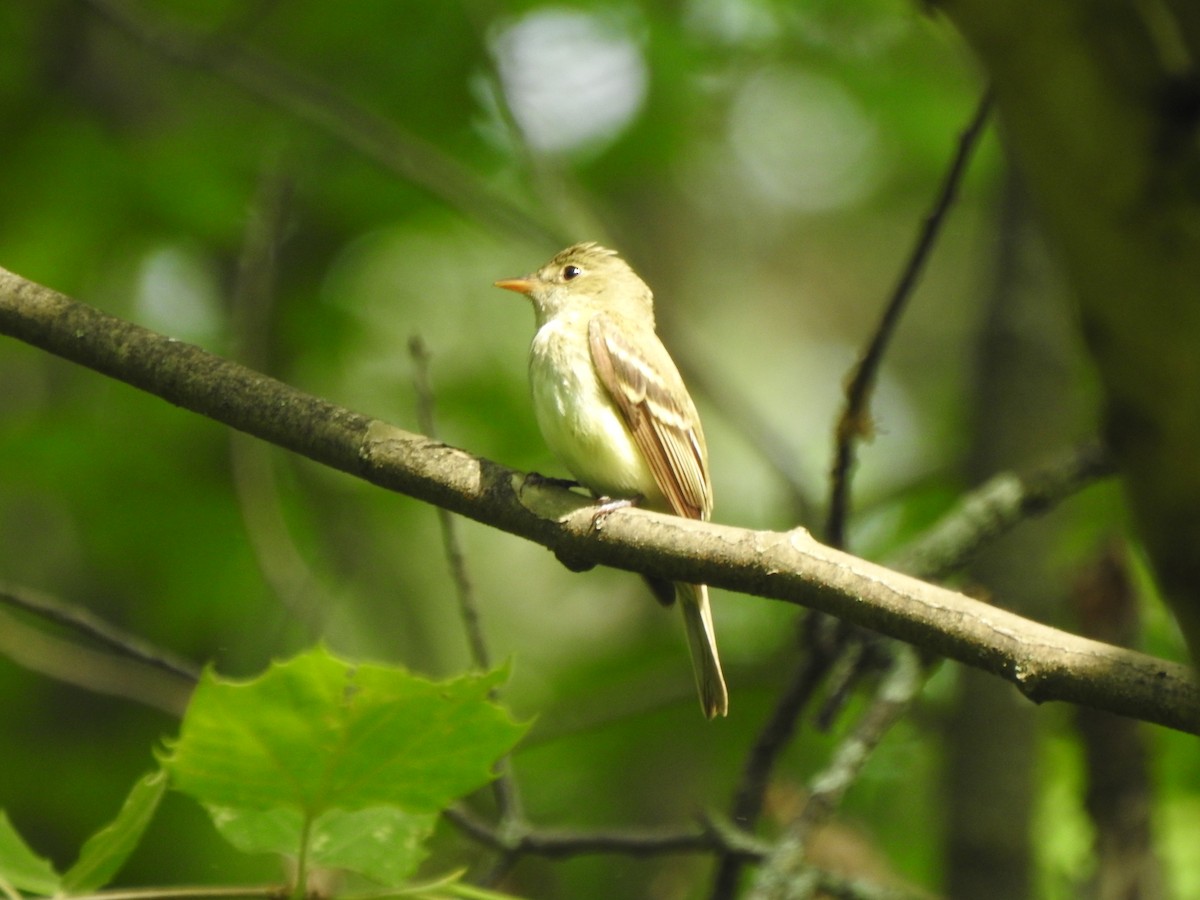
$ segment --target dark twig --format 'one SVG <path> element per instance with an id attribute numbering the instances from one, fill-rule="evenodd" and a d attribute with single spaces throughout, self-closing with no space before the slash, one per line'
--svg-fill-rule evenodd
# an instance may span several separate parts
<path id="1" fill-rule="evenodd" d="M 456 517 L 444 508 L 435 506 L 441 533 L 443 546 L 455 586 L 460 615 L 467 637 L 474 665 L 483 670 L 491 669 L 491 656 L 484 634 L 471 580 L 468 571 Z M 426 436 L 437 438 L 435 403 L 429 372 L 431 355 L 423 340 L 414 334 L 409 340 L 409 352 L 414 364 L 413 378 L 419 425 Z M 511 757 L 506 757 L 497 763 L 497 777 L 491 784 L 502 832 L 525 833 L 519 790 L 512 770 Z M 511 866 L 517 856 L 510 850 L 503 850 L 489 880 L 493 881 Z M 495 697 L 499 694 L 494 688 L 491 695 Z"/>
<path id="2" fill-rule="evenodd" d="M 443 545 L 456 590 L 461 617 L 474 664 L 483 671 L 492 667 L 491 656 L 483 632 L 478 606 L 475 600 L 473 586 L 467 569 L 465 556 L 455 517 L 443 508 L 437 507 Z M 416 397 L 417 420 L 422 432 L 432 438 L 437 438 L 434 398 L 429 373 L 431 354 L 421 337 L 414 335 L 409 339 L 409 352 L 414 364 L 413 380 Z"/>
<path id="3" fill-rule="evenodd" d="M 811 646 L 812 652 L 803 652 L 796 670 L 747 756 L 730 811 L 730 820 L 740 829 L 750 832 L 756 827 L 761 813 L 770 778 L 779 756 L 791 742 L 799 721 L 799 716 L 810 700 L 828 669 L 829 659 Z M 747 860 L 743 856 L 724 852 L 719 859 L 710 896 L 711 900 L 727 900 L 735 896 L 741 872 Z M 815 624 L 816 616 L 805 616 L 805 628 Z"/>
<path id="4" fill-rule="evenodd" d="M 937 240 L 972 155 L 986 124 L 992 103 L 990 89 L 980 99 L 972 119 L 960 137 L 957 150 L 947 171 L 933 206 L 927 215 L 909 257 L 868 345 L 854 369 L 846 387 L 846 403 L 835 430 L 835 457 L 831 475 L 831 487 L 825 539 L 831 546 L 845 547 L 845 530 L 849 512 L 849 489 L 858 440 L 871 434 L 869 405 L 872 391 L 886 350 L 900 317 Z"/>
<path id="5" fill-rule="evenodd" d="M 724 853 L 750 862 L 762 860 L 769 850 L 764 843 L 728 824 L 712 822 L 701 830 L 684 832 L 656 832 L 616 831 L 609 832 L 531 831 L 514 838 L 507 838 L 462 808 L 451 808 L 445 812 L 446 818 L 470 838 L 497 851 L 555 859 L 561 859 L 585 855 L 616 854 L 632 857 L 647 857 L 667 855 Z M 912 892 L 863 883 L 825 872 L 817 872 L 815 877 L 819 886 L 828 896 L 853 900 L 907 900 L 915 896 Z"/>
<path id="6" fill-rule="evenodd" d="M 688 832 L 638 832 L 634 831 L 582 832 L 531 830 L 515 836 L 506 836 L 461 807 L 455 807 L 445 811 L 447 819 L 474 840 L 501 852 L 557 858 L 598 854 L 622 854 L 634 857 L 689 853 L 707 853 L 721 849 L 753 859 L 762 858 L 765 846 L 751 836 L 739 833 L 734 829 L 707 828 Z"/>
<path id="7" fill-rule="evenodd" d="M 94 649 L 73 638 L 56 636 L 41 623 L 34 624 L 25 616 L 0 609 L 0 655 L 29 671 L 93 693 L 133 701 L 162 711 L 176 718 L 183 717 L 195 681 L 149 668 L 142 662 L 101 649 Z"/>
<path id="8" fill-rule="evenodd" d="M 889 562 L 894 568 L 920 577 L 941 578 L 965 564 L 974 552 L 1030 517 L 1048 511 L 1113 469 L 1101 445 L 1094 441 L 1070 452 L 1063 458 L 1023 478 L 1011 473 L 1002 473 L 963 497 L 951 511 Z M 754 829 L 776 757 L 792 739 L 797 719 L 832 666 L 837 643 L 833 634 L 821 641 L 818 631 L 838 627 L 826 616 L 810 614 L 805 621 L 804 658 L 748 756 L 731 811 L 732 820 L 743 830 Z M 743 861 L 727 856 L 720 860 L 711 896 L 712 900 L 726 900 L 734 895 Z"/>
<path id="9" fill-rule="evenodd" d="M 837 657 L 831 666 L 825 682 L 824 700 L 815 717 L 816 727 L 823 731 L 831 728 L 866 675 L 887 668 L 890 664 L 890 645 L 876 634 L 838 621 L 836 625 Z"/>
<path id="10" fill-rule="evenodd" d="M 67 604 L 45 594 L 12 586 L 0 587 L 0 602 L 67 628 L 120 655 L 168 673 L 191 683 L 198 681 L 200 672 L 197 667 L 111 625 L 85 608 Z"/>
<path id="11" fill-rule="evenodd" d="M 778 840 L 758 872 L 748 897 L 752 900 L 799 900 L 813 896 L 820 885 L 820 873 L 810 867 L 806 858 L 811 837 L 835 812 L 847 790 L 857 779 L 876 746 L 893 724 L 905 714 L 924 683 L 924 670 L 913 648 L 897 647 L 893 667 L 882 683 L 872 703 L 851 732 L 837 747 L 829 765 L 810 782 L 810 793 L 804 808 Z"/>
<path id="12" fill-rule="evenodd" d="M 940 233 L 973 153 L 986 124 L 992 103 L 990 90 L 984 92 L 970 122 L 964 130 L 931 209 L 927 215 L 879 322 L 847 381 L 845 405 L 835 430 L 835 444 L 825 536 L 831 547 L 845 547 L 850 504 L 850 484 L 859 441 L 872 433 L 870 400 L 886 350 Z M 836 643 L 840 645 L 859 644 L 859 664 L 845 666 L 820 715 L 821 722 L 828 724 L 839 713 L 857 683 L 885 652 L 870 633 L 845 622 L 835 625 Z"/>

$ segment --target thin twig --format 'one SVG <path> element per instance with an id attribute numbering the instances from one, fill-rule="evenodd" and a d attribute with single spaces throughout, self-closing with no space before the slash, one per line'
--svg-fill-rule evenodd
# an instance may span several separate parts
<path id="1" fill-rule="evenodd" d="M 985 90 L 969 123 L 960 136 L 957 146 L 932 207 L 929 211 L 881 317 L 847 383 L 846 402 L 835 429 L 835 444 L 825 536 L 830 545 L 844 549 L 850 508 L 850 485 L 859 441 L 872 433 L 870 406 L 871 397 L 885 353 L 925 265 L 932 252 L 987 121 L 992 103 L 991 90 Z M 837 644 L 844 646 L 859 644 L 858 662 L 843 667 L 840 683 L 833 688 L 819 720 L 827 725 L 839 713 L 855 686 L 880 657 L 879 648 L 866 647 L 875 639 L 870 633 L 843 621 L 837 624 Z"/>
<path id="2" fill-rule="evenodd" d="M 992 102 L 989 90 L 984 92 L 968 125 L 964 130 L 931 209 L 927 215 L 877 326 L 847 382 L 846 402 L 835 429 L 835 448 L 825 533 L 825 539 L 832 547 L 845 548 L 850 504 L 850 484 L 859 440 L 871 435 L 870 400 L 885 353 L 903 312 L 937 240 L 988 118 Z M 878 662 L 880 653 L 865 646 L 874 637 L 849 623 L 843 621 L 836 624 L 836 644 L 846 646 L 853 642 L 859 644 L 859 662 L 843 667 L 840 683 L 835 685 L 820 715 L 820 721 L 827 724 L 839 713 L 854 688 L 870 667 Z M 811 623 L 815 631 L 821 623 Z"/>
<path id="3" fill-rule="evenodd" d="M 506 835 L 490 826 L 462 807 L 453 807 L 444 812 L 448 820 L 475 841 L 502 852 L 557 858 L 601 854 L 619 854 L 637 857 L 671 854 L 708 853 L 718 849 L 755 859 L 762 858 L 767 847 L 755 838 L 732 828 L 705 827 L 704 829 L 684 832 L 640 832 L 634 831 L 588 832 L 529 830 L 519 835 Z"/>
<path id="4" fill-rule="evenodd" d="M 35 625 L 23 617 L 0 608 L 0 654 L 28 670 L 99 695 L 107 695 L 144 704 L 178 718 L 182 716 L 189 701 L 195 681 L 149 668 L 141 662 L 105 650 L 89 648 L 76 640 L 55 636 L 39 624 Z"/>
<path id="5" fill-rule="evenodd" d="M 806 652 L 801 653 L 798 666 L 776 703 L 771 715 L 759 733 L 744 763 L 741 777 L 729 812 L 730 820 L 739 828 L 750 833 L 757 826 L 772 773 L 779 757 L 791 742 L 797 728 L 800 716 L 819 686 L 830 664 L 829 656 L 821 652 L 817 641 L 807 638 L 801 642 Z M 746 860 L 738 854 L 724 853 L 719 857 L 709 900 L 729 900 L 736 895 L 741 873 Z M 817 624 L 817 616 L 809 615 L 804 617 L 803 627 L 807 630 Z"/>
<path id="6" fill-rule="evenodd" d="M 937 197 L 923 224 L 909 257 L 869 343 L 855 367 L 846 387 L 846 403 L 835 430 L 835 457 L 831 475 L 831 488 L 825 539 L 832 547 L 845 547 L 845 530 L 849 512 L 849 492 L 858 441 L 871 433 L 869 404 L 872 392 L 883 357 L 900 317 L 937 240 L 972 155 L 986 124 L 992 104 L 990 89 L 982 96 L 970 122 L 959 138 L 957 150 L 945 175 Z"/>
<path id="7" fill-rule="evenodd" d="M 893 724 L 905 715 L 924 682 L 924 670 L 913 648 L 897 647 L 892 669 L 882 682 L 871 705 L 856 724 L 852 732 L 838 745 L 828 766 L 811 781 L 809 797 L 802 811 L 790 824 L 758 871 L 748 897 L 752 900 L 804 900 L 813 896 L 820 885 L 820 873 L 810 867 L 806 858 L 811 837 L 833 814 L 850 786 L 856 781 L 874 749 Z"/>
<path id="8" fill-rule="evenodd" d="M 443 546 L 455 586 L 460 615 L 467 638 L 473 662 L 480 670 L 488 670 L 492 667 L 491 656 L 483 632 L 478 605 L 475 600 L 473 586 L 467 569 L 465 556 L 455 517 L 440 506 L 437 510 Z M 434 439 L 438 437 L 435 413 L 435 404 L 429 373 L 431 355 L 421 336 L 415 335 L 410 338 L 408 348 L 414 365 L 413 376 L 418 424 L 424 434 Z"/>
<path id="9" fill-rule="evenodd" d="M 562 859 L 585 855 L 614 854 L 638 858 L 665 855 L 722 853 L 749 862 L 762 861 L 770 850 L 765 843 L 727 823 L 709 822 L 703 830 L 683 832 L 653 832 L 619 831 L 605 832 L 531 831 L 514 839 L 507 839 L 461 807 L 445 811 L 446 818 L 471 839 L 496 850 L 553 859 Z M 849 879 L 819 870 L 816 874 L 818 884 L 829 896 L 851 900 L 910 900 L 916 896 L 912 891 L 883 887 Z"/>
<path id="10" fill-rule="evenodd" d="M 67 628 L 122 656 L 169 673 L 191 683 L 199 681 L 199 669 L 190 663 L 117 628 L 85 608 L 65 603 L 44 593 L 9 585 L 0 587 L 0 602 L 27 612 Z"/>
<path id="11" fill-rule="evenodd" d="M 874 750 L 893 724 L 900 720 L 924 684 L 926 671 L 914 649 L 903 645 L 896 645 L 892 667 L 883 679 L 869 707 L 859 719 L 851 733 L 840 742 L 825 770 L 812 779 L 807 803 L 797 823 L 810 834 L 828 821 L 848 789 L 858 778 Z"/>
<path id="12" fill-rule="evenodd" d="M 1011 473 L 1001 473 L 965 496 L 946 515 L 888 562 L 892 567 L 922 578 L 938 579 L 963 566 L 974 552 L 1032 516 L 1043 514 L 1113 470 L 1110 461 L 1100 444 L 1093 441 L 1066 454 L 1063 458 L 1023 478 Z M 792 738 L 798 718 L 831 665 L 831 649 L 811 633 L 801 664 L 785 690 L 747 758 L 730 815 L 742 830 L 754 829 L 776 759 Z M 726 900 L 734 895 L 743 862 L 733 857 L 724 857 L 719 862 L 710 900 Z M 804 625 L 808 634 L 828 622 L 828 617 L 812 614 Z"/>
<path id="13" fill-rule="evenodd" d="M 456 589 L 460 618 L 466 633 L 473 661 L 478 668 L 488 671 L 492 664 L 471 579 L 469 575 L 456 517 L 445 508 L 435 507 L 437 513 L 444 549 Z M 409 339 L 409 352 L 414 365 L 413 381 L 417 404 L 417 418 L 422 431 L 430 437 L 437 438 L 435 403 L 429 371 L 431 355 L 421 336 L 415 335 Z M 512 768 L 511 756 L 506 756 L 496 763 L 497 776 L 491 783 L 501 830 L 505 833 L 524 833 L 528 830 L 524 822 L 519 790 Z M 505 849 L 486 880 L 492 884 L 515 862 L 516 853 Z M 499 697 L 495 688 L 490 693 L 494 700 Z"/>
<path id="14" fill-rule="evenodd" d="M 836 429 L 836 445 L 825 539 L 834 547 L 844 546 L 849 503 L 849 484 L 857 440 L 868 432 L 869 396 L 885 351 L 919 275 L 935 243 L 971 155 L 986 122 L 991 104 L 990 91 L 985 93 L 961 138 L 940 190 L 878 324 L 846 388 L 847 402 Z M 755 818 L 775 757 L 794 732 L 795 723 L 786 719 L 800 714 L 815 689 L 815 680 L 828 672 L 829 661 L 819 666 L 814 662 L 802 665 L 782 695 L 750 755 L 734 804 L 735 817 L 753 811 Z M 736 886 L 739 863 L 726 859 L 718 869 L 712 894 L 713 900 L 730 897 Z M 851 673 L 835 696 L 846 696 L 856 677 Z M 812 613 L 805 627 L 813 631 L 822 625 Z"/>
<path id="15" fill-rule="evenodd" d="M 814 673 L 819 670 L 817 654 L 805 654 L 798 669 L 768 722 L 758 736 L 748 756 L 730 813 L 731 820 L 743 829 L 753 829 L 761 813 L 768 780 L 778 755 L 791 740 L 795 730 L 797 714 L 807 703 L 818 685 Z"/>

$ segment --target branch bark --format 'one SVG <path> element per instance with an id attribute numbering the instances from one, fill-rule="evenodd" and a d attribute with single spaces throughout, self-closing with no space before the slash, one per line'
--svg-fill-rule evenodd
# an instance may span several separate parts
<path id="1" fill-rule="evenodd" d="M 1187 667 L 1066 633 L 819 544 L 806 531 L 766 532 L 694 521 L 634 509 L 616 511 L 595 528 L 589 498 L 545 485 L 528 485 L 520 472 L 325 401 L 196 347 L 149 331 L 0 269 L 0 331 L 200 414 L 380 486 L 444 508 L 546 546 L 573 568 L 602 564 L 677 580 L 704 583 L 820 610 L 1010 680 L 1034 702 L 1061 699 L 1200 734 L 1200 685 Z"/>
<path id="2" fill-rule="evenodd" d="M 1195 4 L 1173 0 L 1162 3 L 1014 0 L 937 0 L 937 5 L 968 40 L 992 84 L 1004 135 L 1078 298 L 1082 332 L 1100 375 L 1106 410 L 1108 438 L 1161 587 L 1190 644 L 1194 658 L 1200 662 L 1200 468 L 1195 461 L 1200 432 L 1197 396 L 1200 391 L 1200 305 L 1195 302 L 1200 270 L 1200 144 L 1196 139 L 1200 91 L 1196 76 L 1196 52 L 1200 45 L 1200 18 Z"/>

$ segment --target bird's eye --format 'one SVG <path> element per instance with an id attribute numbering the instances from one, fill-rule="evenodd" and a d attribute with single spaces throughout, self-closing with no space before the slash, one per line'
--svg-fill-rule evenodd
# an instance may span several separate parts
<path id="1" fill-rule="evenodd" d="M 582 274 L 582 270 L 578 267 L 574 265 L 566 265 L 562 271 L 562 278 L 566 281 L 572 280 Z"/>

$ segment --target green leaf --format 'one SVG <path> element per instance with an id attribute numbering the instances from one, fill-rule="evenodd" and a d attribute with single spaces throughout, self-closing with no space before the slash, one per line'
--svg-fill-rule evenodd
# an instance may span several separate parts
<path id="1" fill-rule="evenodd" d="M 11 824 L 5 812 L 0 811 L 0 881 L 14 889 L 49 895 L 58 893 L 60 889 L 60 878 L 49 862 L 32 851 Z"/>
<path id="2" fill-rule="evenodd" d="M 92 892 L 107 884 L 121 868 L 138 844 L 168 786 L 168 776 L 164 770 L 159 769 L 143 776 L 132 788 L 116 818 L 91 836 L 84 844 L 78 860 L 62 877 L 62 887 L 64 891 L 76 893 Z"/>
<path id="3" fill-rule="evenodd" d="M 410 812 L 436 812 L 460 796 L 493 779 L 492 763 L 509 750 L 526 729 L 488 699 L 488 693 L 504 676 L 504 671 L 465 676 L 438 684 L 397 667 L 372 664 L 357 665 L 337 659 L 322 647 L 287 662 L 274 664 L 263 676 L 243 683 L 206 673 L 193 695 L 178 738 L 164 760 L 177 788 L 206 804 L 244 809 L 298 808 L 311 818 L 330 808 L 356 809 L 391 804 Z"/>
<path id="4" fill-rule="evenodd" d="M 432 833 L 437 820 L 436 813 L 408 813 L 393 807 L 377 807 L 358 811 L 331 810 L 318 817 L 313 827 L 309 858 L 314 863 L 325 867 L 350 869 L 391 887 L 398 887 L 413 873 L 426 855 L 424 843 Z"/>
<path id="5" fill-rule="evenodd" d="M 310 865 L 355 871 L 389 887 L 400 887 L 426 856 L 423 844 L 433 830 L 438 816 L 431 813 L 413 814 L 391 807 L 376 807 L 356 811 L 330 810 L 317 817 L 310 831 L 308 861 Z M 277 808 L 269 811 L 252 811 L 213 807 L 209 810 L 220 833 L 237 848 L 246 853 L 277 853 L 294 855 L 303 838 L 303 816 L 298 810 Z"/>

